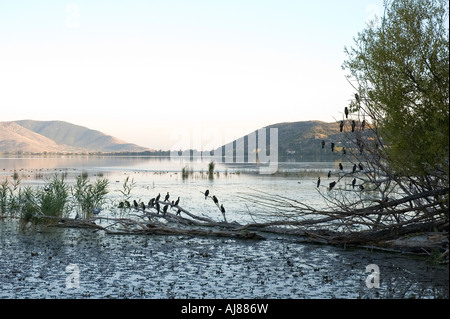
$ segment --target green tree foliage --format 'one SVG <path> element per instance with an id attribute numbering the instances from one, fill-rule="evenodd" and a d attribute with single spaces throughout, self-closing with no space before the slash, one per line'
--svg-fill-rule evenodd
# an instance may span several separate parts
<path id="1" fill-rule="evenodd" d="M 347 59 L 342 68 L 349 71 L 349 79 L 356 81 L 355 87 L 359 94 L 359 100 L 355 99 L 351 104 L 350 109 L 370 118 L 376 127 L 381 140 L 385 143 L 385 155 L 394 174 L 419 177 L 427 180 L 431 188 L 448 184 L 449 130 L 449 40 L 448 17 L 449 3 L 445 0 L 395 0 L 385 2 L 385 14 L 377 21 L 372 21 L 355 39 L 354 47 L 346 48 Z"/>

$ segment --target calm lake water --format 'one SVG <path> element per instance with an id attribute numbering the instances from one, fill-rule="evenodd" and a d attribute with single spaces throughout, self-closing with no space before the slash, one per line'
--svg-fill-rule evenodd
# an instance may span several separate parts
<path id="1" fill-rule="evenodd" d="M 19 232 L 14 222 L 0 221 L 0 298 L 294 298 L 448 298 L 448 266 L 432 264 L 427 258 L 382 252 L 369 249 L 351 249 L 343 247 L 314 245 L 297 242 L 295 238 L 271 235 L 265 241 L 250 241 L 230 239 L 194 238 L 183 236 L 114 236 L 84 229 L 42 229 L 34 231 Z M 65 175 L 68 182 L 72 183 L 79 174 L 86 173 L 92 181 L 98 178 L 108 178 L 110 182 L 108 201 L 100 215 L 107 217 L 113 214 L 121 196 L 120 190 L 124 181 L 128 177 L 136 182 L 131 198 L 146 203 L 159 193 L 163 196 L 169 191 L 172 200 L 180 197 L 180 206 L 194 213 L 207 216 L 218 221 L 222 220 L 221 213 L 211 200 L 205 200 L 202 192 L 209 188 L 211 195 L 216 195 L 226 208 L 228 221 L 251 222 L 270 212 L 270 208 L 259 207 L 252 204 L 252 198 L 258 200 L 264 193 L 288 197 L 318 208 L 326 205 L 315 186 L 319 175 L 322 179 L 322 185 L 328 185 L 327 173 L 330 169 L 335 174 L 338 170 L 338 162 L 287 162 L 278 164 L 278 173 L 271 175 L 258 174 L 258 167 L 237 164 L 227 165 L 217 163 L 213 180 L 207 177 L 208 161 L 171 161 L 163 158 L 78 156 L 74 157 L 54 157 L 0 158 L 0 181 L 19 177 L 22 185 L 43 186 L 47 177 L 56 173 Z M 381 282 L 380 288 L 367 288 L 365 281 L 368 275 L 365 267 L 371 264 L 379 265 Z M 80 279 L 79 287 L 68 287 L 66 281 L 74 266 L 78 268 Z M 182 176 L 181 171 L 185 167 L 194 171 L 186 180 Z M 352 169 L 344 163 L 345 169 Z"/>

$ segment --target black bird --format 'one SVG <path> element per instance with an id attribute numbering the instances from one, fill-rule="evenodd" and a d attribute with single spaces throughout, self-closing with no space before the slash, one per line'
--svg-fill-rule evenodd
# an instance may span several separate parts
<path id="1" fill-rule="evenodd" d="M 352 188 L 354 189 L 356 183 L 356 179 L 355 177 L 352 181 Z"/>
<path id="2" fill-rule="evenodd" d="M 141 202 L 141 207 L 144 212 L 146 208 L 146 207 L 144 203 L 145 202 Z"/>
<path id="3" fill-rule="evenodd" d="M 170 196 L 169 193 L 168 191 L 165 197 L 165 200 L 163 201 L 168 201 Z"/>
<path id="4" fill-rule="evenodd" d="M 74 217 L 75 220 L 79 219 L 79 215 L 77 211 L 75 218 Z"/>
<path id="5" fill-rule="evenodd" d="M 323 139 L 321 142 L 322 150 L 325 146 L 325 142 Z"/>
<path id="6" fill-rule="evenodd" d="M 159 202 L 156 202 L 155 207 L 156 205 L 157 214 L 161 213 L 160 212 L 160 206 Z"/>
<path id="7" fill-rule="evenodd" d="M 344 121 L 341 121 L 340 124 L 340 132 L 342 132 L 343 131 Z"/>
<path id="8" fill-rule="evenodd" d="M 138 209 L 138 205 L 139 206 L 136 200 L 133 200 L 133 204 L 135 209 Z"/>
<path id="9" fill-rule="evenodd" d="M 332 177 L 331 176 L 331 169 L 328 173 L 328 178 Z"/>
<path id="10" fill-rule="evenodd" d="M 361 172 L 364 168 L 361 162 L 360 164 L 359 162 L 358 167 L 359 165 L 359 169 Z"/>
<path id="11" fill-rule="evenodd" d="M 342 163 L 339 163 L 339 169 L 342 170 L 343 170 L 343 166 Z"/>
<path id="12" fill-rule="evenodd" d="M 209 194 L 209 190 L 208 188 L 205 192 L 205 200 L 206 200 Z"/>
<path id="13" fill-rule="evenodd" d="M 118 206 L 118 208 L 124 208 L 124 202 L 120 202 Z"/>
<path id="14" fill-rule="evenodd" d="M 354 95 L 357 102 L 359 103 L 360 102 L 360 98 L 358 94 L 359 93 L 355 93 L 355 95 Z"/>
<path id="15" fill-rule="evenodd" d="M 355 164 L 354 163 L 352 173 L 355 173 L 357 168 L 357 165 Z"/>
<path id="16" fill-rule="evenodd" d="M 163 208 L 163 215 L 165 215 L 167 211 L 169 205 L 167 203 Z"/>
<path id="17" fill-rule="evenodd" d="M 335 144 L 333 143 L 331 143 L 331 148 L 332 152 L 334 152 Z"/>
<path id="18" fill-rule="evenodd" d="M 181 210 L 179 207 L 176 214 L 178 216 L 180 216 L 181 212 Z"/>
<path id="19" fill-rule="evenodd" d="M 224 204 L 221 204 L 220 209 L 224 217 L 225 217 L 225 209 L 223 205 Z"/>
<path id="20" fill-rule="evenodd" d="M 148 206 L 152 208 L 155 204 L 155 198 L 153 198 L 149 201 Z"/>
<path id="21" fill-rule="evenodd" d="M 359 189 L 362 191 L 364 191 L 364 189 L 363 185 L 359 185 Z"/>
<path id="22" fill-rule="evenodd" d="M 213 200 L 216 205 L 218 205 L 218 200 L 216 196 L 214 194 L 213 196 Z"/>
<path id="23" fill-rule="evenodd" d="M 174 206 L 178 206 L 178 205 L 180 201 L 180 197 L 178 197 L 178 198 L 175 202 Z"/>
<path id="24" fill-rule="evenodd" d="M 348 119 L 348 116 L 349 112 L 348 107 L 345 107 L 344 113 L 345 112 L 346 119 Z"/>
<path id="25" fill-rule="evenodd" d="M 329 191 L 330 191 L 335 187 L 336 183 L 336 181 L 334 181 L 330 183 L 329 186 Z"/>
<path id="26" fill-rule="evenodd" d="M 361 124 L 362 129 L 364 129 L 366 122 L 364 118 Z"/>
<path id="27" fill-rule="evenodd" d="M 353 133 L 355 130 L 356 123 L 353 119 L 352 121 L 352 125 L 351 123 L 352 131 Z"/>
<path id="28" fill-rule="evenodd" d="M 320 185 L 320 181 L 321 182 L 320 176 L 319 175 L 317 182 L 317 189 Z"/>
<path id="29" fill-rule="evenodd" d="M 171 209 L 175 204 L 175 203 L 172 199 L 171 205 L 170 203 Z"/>
<path id="30" fill-rule="evenodd" d="M 130 208 L 131 206 L 130 202 L 126 200 L 124 203 L 124 204 L 126 208 Z"/>
<path id="31" fill-rule="evenodd" d="M 161 196 L 160 193 L 156 196 L 155 201 L 156 202 L 158 202 Z"/>

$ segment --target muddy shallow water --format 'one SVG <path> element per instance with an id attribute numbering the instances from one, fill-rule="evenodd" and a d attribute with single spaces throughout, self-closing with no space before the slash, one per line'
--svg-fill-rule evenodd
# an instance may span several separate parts
<path id="1" fill-rule="evenodd" d="M 13 221 L 0 221 L 1 240 L 0 251 L 0 298 L 149 298 L 153 299 L 182 298 L 208 299 L 261 298 L 277 299 L 348 298 L 448 298 L 448 266 L 435 265 L 423 258 L 377 251 L 297 243 L 294 238 L 275 236 L 262 241 L 165 236 L 107 235 L 100 231 L 77 229 L 44 228 L 19 232 Z M 368 288 L 366 267 L 372 263 L 379 267 L 380 288 Z"/>

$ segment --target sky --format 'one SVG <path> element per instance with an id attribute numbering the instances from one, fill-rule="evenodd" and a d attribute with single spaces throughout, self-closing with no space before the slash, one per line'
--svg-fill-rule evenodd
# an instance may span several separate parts
<path id="1" fill-rule="evenodd" d="M 366 27 L 369 20 L 383 12 L 383 0 L 320 0 L 316 1 L 286 0 L 260 1 L 240 0 L 219 1 L 143 0 L 115 1 L 111 0 L 69 1 L 0 1 L 0 122 L 26 119 L 66 121 L 100 131 L 131 143 L 154 149 L 211 149 L 265 126 L 283 122 L 317 120 L 329 122 L 342 118 L 342 112 L 355 92 L 345 77 L 346 71 L 340 67 L 346 58 L 343 48 L 354 46 L 353 38 Z"/>

